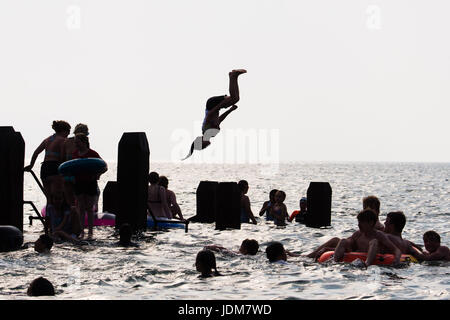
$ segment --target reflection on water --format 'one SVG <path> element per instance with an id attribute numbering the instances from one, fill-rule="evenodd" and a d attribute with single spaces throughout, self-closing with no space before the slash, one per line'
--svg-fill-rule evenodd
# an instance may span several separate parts
<path id="1" fill-rule="evenodd" d="M 332 228 L 314 229 L 293 223 L 282 229 L 260 218 L 258 225 L 243 224 L 240 230 L 217 231 L 214 224 L 191 223 L 187 234 L 181 229 L 146 233 L 138 248 L 121 248 L 114 245 L 118 240 L 113 228 L 101 227 L 95 229 L 95 242 L 81 247 L 66 243 L 55 245 L 50 255 L 37 255 L 32 248 L 0 255 L 0 299 L 29 299 L 26 295 L 27 286 L 36 277 L 43 276 L 51 280 L 57 290 L 57 296 L 45 299 L 304 299 L 449 299 L 449 262 L 413 264 L 398 268 L 371 266 L 366 271 L 352 265 L 329 263 L 320 265 L 305 257 L 289 257 L 288 265 L 268 264 L 264 251 L 270 241 L 281 241 L 288 250 L 303 255 L 333 236 L 346 237 L 357 229 L 356 213 L 362 207 L 362 197 L 373 194 L 381 199 L 381 222 L 388 211 L 403 210 L 408 218 L 403 237 L 422 245 L 421 235 L 426 231 L 433 229 L 440 233 L 444 244 L 449 245 L 450 188 L 448 180 L 450 164 L 330 163 L 301 163 L 283 164 L 275 175 L 265 174 L 256 165 L 181 165 L 152 163 L 151 169 L 167 176 L 170 181 L 169 188 L 175 191 L 185 218 L 195 215 L 195 191 L 200 180 L 235 181 L 246 179 L 250 184 L 249 196 L 252 202 L 252 210 L 256 215 L 272 188 L 284 190 L 287 195 L 286 204 L 290 213 L 297 208 L 300 197 L 305 195 L 310 181 L 328 181 L 333 189 Z M 232 256 L 216 253 L 218 269 L 223 276 L 205 279 L 201 279 L 193 266 L 196 254 L 204 245 L 219 244 L 236 251 L 244 238 L 255 238 L 261 246 L 257 256 Z M 31 177 L 25 175 L 25 199 L 34 201 L 41 208 L 45 200 Z M 25 206 L 25 242 L 35 241 L 43 229 L 36 220 L 32 226 L 28 226 L 28 216 L 33 212 Z M 99 184 L 102 189 L 108 180 L 116 180 L 115 164 L 109 164 L 110 170 L 102 178 Z"/>

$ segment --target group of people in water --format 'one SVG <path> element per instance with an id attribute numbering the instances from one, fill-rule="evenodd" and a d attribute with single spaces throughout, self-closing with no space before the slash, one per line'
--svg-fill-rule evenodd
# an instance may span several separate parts
<path id="1" fill-rule="evenodd" d="M 395 258 L 394 264 L 399 264 L 401 255 L 411 255 L 419 261 L 450 261 L 450 250 L 447 246 L 441 245 L 441 239 L 439 234 L 431 229 L 423 234 L 424 250 L 421 246 L 403 238 L 402 231 L 406 224 L 406 217 L 402 211 L 388 212 L 384 224 L 379 221 L 380 201 L 376 196 L 368 196 L 363 199 L 363 210 L 358 213 L 357 218 L 359 231 L 354 232 L 349 238 L 342 238 L 334 237 L 318 247 L 313 251 L 302 256 L 312 258 L 316 261 L 327 251 L 334 251 L 333 260 L 341 263 L 345 253 L 352 252 L 367 253 L 366 261 L 357 260 L 362 266 L 367 267 L 374 263 L 376 254 L 394 254 Z M 229 255 L 257 255 L 260 246 L 255 239 L 244 239 L 237 253 L 218 245 L 205 246 L 196 256 L 196 268 L 202 278 L 219 275 L 214 252 Z M 289 256 L 301 256 L 285 249 L 281 242 L 275 241 L 268 244 L 265 250 L 266 256 L 269 262 L 285 264 Z M 275 196 L 276 192 L 273 190 L 270 195 L 271 199 L 263 204 L 260 215 L 271 214 L 268 208 L 273 200 L 277 201 Z M 300 203 L 300 209 L 288 218 L 292 221 L 301 211 L 306 212 L 306 198 L 301 198 Z M 279 194 L 278 199 L 283 198 Z M 301 222 L 301 218 L 296 221 Z"/>
<path id="2" fill-rule="evenodd" d="M 46 209 L 47 225 L 52 231 L 54 237 L 70 240 L 83 239 L 85 235 L 85 215 L 87 215 L 88 233 L 88 239 L 93 237 L 94 212 L 98 207 L 98 200 L 100 193 L 98 185 L 99 174 L 80 173 L 75 176 L 61 176 L 57 170 L 62 163 L 73 159 L 92 158 L 101 158 L 99 154 L 90 147 L 88 126 L 81 123 L 76 125 L 73 132 L 73 137 L 69 137 L 71 126 L 65 120 L 53 121 L 52 127 L 55 133 L 42 141 L 33 154 L 29 165 L 24 168 L 25 171 L 32 171 L 39 154 L 45 151 L 44 160 L 41 165 L 40 176 L 47 199 Z"/>
<path id="3" fill-rule="evenodd" d="M 419 261 L 450 261 L 450 248 L 441 245 L 441 236 L 436 232 L 431 230 L 424 233 L 423 240 L 425 251 L 421 246 L 403 238 L 402 231 L 406 224 L 406 218 L 403 212 L 399 211 L 389 212 L 383 225 L 379 220 L 380 208 L 380 200 L 374 196 L 368 196 L 363 199 L 363 210 L 358 213 L 357 218 L 359 231 L 354 232 L 349 238 L 340 238 L 334 237 L 303 257 L 312 258 L 316 261 L 327 251 L 334 251 L 333 258 L 336 262 L 341 262 L 346 252 L 358 252 L 368 254 L 365 261 L 357 260 L 362 266 L 367 267 L 374 263 L 376 254 L 391 254 L 395 256 L 394 264 L 400 264 L 400 255 L 411 255 Z M 203 278 L 221 274 L 217 270 L 216 261 L 214 252 L 229 254 L 257 255 L 259 243 L 253 239 L 246 239 L 242 243 L 237 253 L 218 245 L 205 246 L 196 256 L 196 267 Z M 298 254 L 292 253 L 286 250 L 281 242 L 270 242 L 265 251 L 268 261 L 285 264 L 288 256 L 301 256 Z M 268 209 L 271 205 L 271 201 L 279 201 L 283 196 L 274 197 L 280 191 L 272 190 L 270 194 L 271 200 L 264 202 L 260 215 L 266 214 L 266 218 L 272 212 Z M 306 212 L 306 198 L 300 198 L 300 210 L 296 210 L 288 219 L 292 221 L 301 212 Z M 298 222 L 303 221 L 298 218 Z"/>
<path id="4" fill-rule="evenodd" d="M 69 240 L 76 243 L 84 238 L 85 217 L 87 213 L 88 240 L 93 237 L 93 222 L 100 192 L 98 185 L 99 174 L 78 174 L 72 177 L 62 176 L 58 173 L 58 167 L 65 161 L 81 158 L 101 158 L 99 154 L 90 148 L 88 125 L 78 124 L 74 130 L 74 136 L 69 138 L 71 126 L 66 121 L 54 121 L 52 127 L 56 133 L 43 141 L 34 152 L 30 163 L 25 170 L 31 171 L 39 154 L 45 150 L 45 156 L 41 168 L 41 178 L 47 198 L 46 214 L 49 218 L 50 234 L 42 235 L 35 243 L 35 251 L 40 252 L 49 252 L 55 239 Z M 334 261 L 340 262 L 347 252 L 362 252 L 367 254 L 366 260 L 361 262 L 366 267 L 374 263 L 376 255 L 390 253 L 395 255 L 395 264 L 399 263 L 402 254 L 408 254 L 420 261 L 439 260 L 450 261 L 450 251 L 448 247 L 441 245 L 440 235 L 434 231 L 427 231 L 423 236 L 425 251 L 421 246 L 402 238 L 402 232 L 406 222 L 406 218 L 402 211 L 391 212 L 387 214 L 384 224 L 379 221 L 380 201 L 375 195 L 363 198 L 363 210 L 358 213 L 357 218 L 359 230 L 347 238 L 334 237 L 304 256 L 317 260 L 325 251 L 334 251 Z M 247 72 L 243 68 L 229 72 L 229 87 L 230 95 L 212 97 L 207 101 L 202 131 L 203 135 L 194 141 L 187 157 L 191 156 L 194 150 L 202 150 L 210 145 L 209 139 L 219 133 L 221 122 L 232 112 L 237 109 L 236 104 L 239 100 L 238 76 Z M 161 176 L 156 172 L 150 172 L 148 176 L 148 212 L 153 217 L 185 220 L 173 190 L 168 189 L 169 179 L 165 176 Z M 286 226 L 287 222 L 303 223 L 308 215 L 307 200 L 304 196 L 299 200 L 299 208 L 290 215 L 285 204 L 286 194 L 283 190 L 270 190 L 269 199 L 264 202 L 259 212 L 259 216 L 265 215 L 266 221 L 272 221 L 277 226 Z M 256 255 L 259 250 L 259 243 L 253 239 L 245 239 L 236 253 L 219 245 L 205 246 L 196 256 L 196 268 L 202 278 L 221 274 L 217 270 L 215 253 L 238 255 Z M 249 184 L 245 179 L 237 182 L 241 193 L 240 204 L 241 223 L 250 223 L 257 224 L 257 220 L 251 209 L 251 203 L 248 196 Z M 269 262 L 278 263 L 286 263 L 288 256 L 300 256 L 285 249 L 281 242 L 272 242 L 266 247 L 265 252 Z M 120 226 L 120 239 L 118 246 L 136 246 L 131 240 L 133 231 L 128 223 Z M 46 279 L 39 278 L 31 284 L 54 293 L 53 288 Z M 219 110 L 230 108 L 220 116 Z M 29 295 L 36 295 L 30 288 Z"/>

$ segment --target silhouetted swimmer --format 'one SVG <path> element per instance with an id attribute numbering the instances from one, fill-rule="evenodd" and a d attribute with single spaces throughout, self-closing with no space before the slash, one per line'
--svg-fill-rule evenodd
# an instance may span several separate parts
<path id="1" fill-rule="evenodd" d="M 368 196 L 363 198 L 363 210 L 366 209 L 371 209 L 376 213 L 377 219 L 375 227 L 376 230 L 384 231 L 384 225 L 379 221 L 380 207 L 380 201 L 377 197 L 372 195 L 373 196 Z"/>
<path id="2" fill-rule="evenodd" d="M 43 234 L 45 235 L 42 235 L 35 241 L 34 246 L 34 250 L 39 253 L 49 253 L 51 249 L 53 246 L 54 241 L 53 240 L 49 235 Z"/>
<path id="3" fill-rule="evenodd" d="M 220 276 L 220 273 L 217 271 L 215 255 L 212 251 L 205 249 L 197 253 L 195 267 L 196 265 L 196 270 L 201 273 L 200 277 L 205 277 Z"/>
<path id="4" fill-rule="evenodd" d="M 278 242 L 272 242 L 267 246 L 266 251 L 266 255 L 270 263 L 271 262 L 275 262 L 284 264 L 287 260 L 287 254 L 282 243 Z"/>
<path id="5" fill-rule="evenodd" d="M 230 96 L 225 95 L 221 96 L 216 96 L 209 98 L 206 105 L 205 116 L 202 127 L 202 136 L 197 137 L 192 144 L 188 155 L 183 160 L 187 159 L 193 154 L 194 150 L 202 150 L 210 145 L 210 138 L 214 137 L 220 132 L 220 125 L 229 114 L 238 108 L 235 104 L 240 100 L 239 92 L 239 88 L 237 80 L 240 75 L 246 73 L 247 71 L 243 69 L 229 71 L 229 90 Z M 219 109 L 228 108 L 232 107 L 221 115 L 219 115 Z"/>
<path id="6" fill-rule="evenodd" d="M 34 279 L 30 284 L 27 290 L 27 295 L 30 296 L 54 296 L 55 292 L 54 287 L 50 281 L 45 278 L 41 277 Z"/>
<path id="7" fill-rule="evenodd" d="M 284 202 L 286 195 L 284 191 L 279 190 L 275 194 L 275 203 L 271 206 L 270 213 L 272 217 L 273 215 L 274 220 L 274 224 L 278 226 L 285 226 L 286 224 L 286 220 L 288 220 L 289 216 L 287 212 L 287 208 Z"/>
<path id="8" fill-rule="evenodd" d="M 119 230 L 120 241 L 116 244 L 123 247 L 138 247 L 139 245 L 131 241 L 133 231 L 131 226 L 129 224 L 125 223 L 126 224 L 122 224 Z"/>
<path id="9" fill-rule="evenodd" d="M 271 262 L 276 262 L 281 264 L 285 264 L 287 261 L 287 256 L 296 257 L 300 256 L 299 255 L 295 253 L 293 253 L 285 249 L 282 243 L 277 241 L 274 241 L 269 244 L 266 249 L 266 255 L 270 263 Z"/>
<path id="10" fill-rule="evenodd" d="M 436 232 L 431 230 L 424 233 L 423 238 L 424 245 L 426 250 L 422 253 L 416 252 L 414 255 L 418 260 L 423 261 L 450 261 L 450 249 L 446 246 L 441 246 L 441 239 L 440 235 Z"/>
<path id="11" fill-rule="evenodd" d="M 249 197 L 246 195 L 249 189 L 249 186 L 247 181 L 245 180 L 241 180 L 238 182 L 238 186 L 241 192 L 241 203 L 240 201 L 241 209 L 240 208 L 241 212 L 240 219 L 241 217 L 241 223 L 247 223 L 251 220 L 253 224 L 257 224 L 257 222 L 252 212 Z"/>
<path id="12" fill-rule="evenodd" d="M 275 195 L 278 190 L 276 189 L 274 189 L 270 191 L 269 196 L 269 200 L 264 202 L 262 207 L 259 213 L 259 216 L 266 214 L 265 218 L 267 222 L 268 221 L 273 221 L 273 218 L 270 213 L 270 209 L 275 202 Z"/>
<path id="13" fill-rule="evenodd" d="M 230 250 L 218 245 L 213 245 L 205 246 L 204 249 L 223 253 L 235 255 L 241 254 L 244 255 L 256 255 L 259 249 L 259 245 L 257 241 L 253 239 L 246 239 L 242 241 L 242 242 L 238 252 L 237 252 Z"/>
<path id="14" fill-rule="evenodd" d="M 300 223 L 304 223 L 305 222 L 305 218 L 307 214 L 307 199 L 306 197 L 302 197 L 299 202 L 299 204 L 300 210 L 297 210 L 292 213 L 288 220 L 291 221 L 295 218 L 295 221 Z"/>

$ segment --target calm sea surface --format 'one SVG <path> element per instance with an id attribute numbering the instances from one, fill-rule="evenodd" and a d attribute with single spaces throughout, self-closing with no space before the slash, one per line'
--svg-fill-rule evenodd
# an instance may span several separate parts
<path id="1" fill-rule="evenodd" d="M 54 284 L 58 294 L 48 299 L 238 299 L 450 299 L 450 263 L 427 263 L 407 265 L 399 268 L 372 266 L 366 271 L 352 265 L 331 263 L 320 265 L 305 257 L 289 257 L 287 265 L 269 264 L 264 253 L 269 241 L 281 241 L 287 250 L 304 255 L 333 236 L 348 237 L 357 229 L 356 214 L 362 207 L 362 197 L 375 194 L 381 201 L 381 222 L 389 211 L 402 210 L 408 218 L 403 237 L 422 245 L 422 234 L 428 230 L 435 230 L 440 234 L 444 245 L 450 245 L 450 164 L 400 163 L 281 163 L 278 168 L 254 165 L 191 164 L 151 163 L 151 170 L 169 177 L 169 188 L 175 192 L 185 217 L 192 217 L 196 211 L 196 188 L 201 180 L 229 181 L 248 180 L 250 187 L 248 192 L 255 216 L 273 188 L 284 190 L 287 195 L 286 203 L 289 213 L 297 209 L 300 197 L 305 196 L 310 181 L 325 181 L 330 183 L 333 192 L 332 209 L 332 228 L 314 229 L 293 223 L 284 228 L 278 228 L 263 219 L 258 219 L 258 225 L 243 224 L 240 230 L 215 231 L 215 224 L 190 223 L 188 234 L 181 229 L 157 232 L 146 232 L 139 248 L 121 248 L 114 246 L 118 240 L 113 228 L 97 227 L 94 231 L 96 241 L 88 245 L 77 246 L 67 243 L 55 244 L 49 255 L 38 255 L 31 247 L 19 251 L 0 254 L 0 299 L 31 299 L 25 295 L 28 285 L 35 277 L 44 276 Z M 218 269 L 224 276 L 205 279 L 199 279 L 194 266 L 196 253 L 206 245 L 219 244 L 236 251 L 244 238 L 254 238 L 261 244 L 257 256 L 232 256 L 216 253 Z M 45 203 L 45 199 L 30 174 L 26 173 L 24 198 L 35 202 L 40 209 Z M 36 219 L 31 227 L 27 217 L 32 214 L 31 208 L 25 205 L 24 226 L 25 242 L 33 242 L 42 232 L 42 226 Z M 109 163 L 110 170 L 102 176 L 99 185 L 102 190 L 108 180 L 116 180 L 116 164 Z"/>

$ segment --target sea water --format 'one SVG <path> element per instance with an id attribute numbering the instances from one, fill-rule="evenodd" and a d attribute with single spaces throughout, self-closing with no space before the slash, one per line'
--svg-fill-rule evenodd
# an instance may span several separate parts
<path id="1" fill-rule="evenodd" d="M 249 198 L 256 217 L 264 201 L 268 200 L 268 192 L 274 188 L 286 191 L 286 203 L 289 213 L 299 208 L 299 199 L 304 196 L 311 181 L 329 182 L 332 188 L 332 226 L 328 228 L 310 228 L 294 222 L 284 227 L 277 227 L 263 217 L 257 218 L 258 225 L 242 224 L 240 230 L 215 231 L 215 224 L 190 223 L 188 234 L 181 229 L 153 232 L 147 231 L 139 242 L 139 248 L 122 248 L 116 246 L 118 238 L 113 227 L 96 227 L 93 235 L 97 239 L 88 245 L 78 246 L 68 243 L 56 243 L 49 254 L 37 254 L 32 247 L 15 252 L 0 253 L 0 299 L 30 299 L 26 294 L 29 283 L 40 275 L 54 283 L 57 295 L 46 299 L 191 299 L 196 300 L 231 299 L 449 299 L 450 267 L 449 262 L 439 262 L 404 265 L 400 267 L 371 266 L 366 270 L 350 264 L 334 263 L 319 264 L 306 257 L 288 257 L 288 264 L 269 264 L 264 251 L 270 241 L 281 241 L 287 250 L 299 254 L 306 254 L 332 237 L 347 237 L 357 230 L 356 214 L 362 207 L 362 197 L 376 195 L 381 201 L 380 221 L 384 222 L 387 212 L 402 210 L 408 219 L 403 234 L 404 238 L 423 245 L 422 234 L 430 229 L 440 233 L 443 245 L 450 245 L 450 185 L 449 181 L 450 163 L 345 163 L 314 162 L 308 163 L 284 163 L 274 166 L 242 164 L 191 164 L 151 163 L 151 170 L 169 178 L 169 188 L 175 192 L 185 219 L 196 214 L 196 189 L 200 181 L 237 181 L 245 178 L 249 183 Z M 216 253 L 217 267 L 222 276 L 204 279 L 199 277 L 194 265 L 197 252 L 207 245 L 217 244 L 237 251 L 241 242 L 246 238 L 257 239 L 261 248 L 256 256 L 233 256 Z M 45 199 L 31 175 L 25 172 L 24 199 L 33 201 L 40 209 L 45 203 Z M 24 209 L 24 242 L 34 242 L 42 232 L 42 224 L 36 219 L 30 227 L 28 217 L 36 214 L 26 205 Z M 108 180 L 116 181 L 116 164 L 110 162 L 109 171 L 100 178 L 99 185 L 102 191 Z M 99 206 L 101 212 L 102 200 L 100 196 Z"/>

